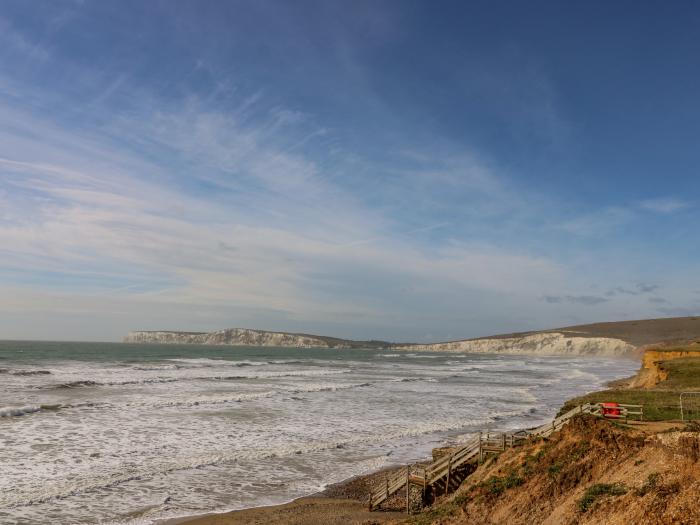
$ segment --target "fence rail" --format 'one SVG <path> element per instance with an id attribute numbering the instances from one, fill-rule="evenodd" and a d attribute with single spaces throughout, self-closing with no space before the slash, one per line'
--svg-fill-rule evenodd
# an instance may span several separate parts
<path id="1" fill-rule="evenodd" d="M 445 493 L 449 490 L 452 473 L 469 462 L 482 461 L 485 453 L 502 451 L 517 444 L 518 442 L 536 437 L 546 437 L 559 430 L 574 416 L 585 413 L 596 413 L 599 405 L 584 404 L 577 407 L 556 418 L 551 422 L 532 429 L 502 433 L 498 432 L 482 432 L 468 441 L 457 450 L 436 460 L 424 467 L 409 466 L 402 468 L 390 478 L 387 478 L 385 485 L 376 489 L 370 493 L 369 504 L 369 509 L 373 510 L 405 487 L 406 493 L 406 510 L 410 511 L 410 489 L 412 485 L 420 487 L 424 498 L 429 487 L 433 487 L 439 483 L 444 483 Z M 625 407 L 636 407 L 631 404 Z"/>
<path id="2" fill-rule="evenodd" d="M 644 421 L 643 405 L 621 404 L 609 408 L 607 413 L 601 403 L 596 405 L 593 405 L 592 414 L 612 419 L 624 419 L 626 422 L 630 419 Z M 615 414 L 614 411 L 620 412 Z"/>
<path id="3" fill-rule="evenodd" d="M 618 414 L 603 410 L 602 404 L 591 404 L 587 403 L 576 407 L 555 418 L 550 422 L 535 428 L 508 432 L 480 432 L 452 453 L 441 457 L 426 466 L 408 466 L 402 468 L 386 481 L 384 485 L 372 491 L 369 497 L 369 510 L 374 509 L 404 488 L 406 492 L 406 511 L 410 512 L 410 491 L 412 485 L 422 489 L 423 498 L 425 498 L 427 490 L 443 484 L 445 493 L 449 492 L 451 479 L 454 472 L 470 462 L 482 461 L 486 453 L 500 452 L 521 442 L 540 437 L 547 437 L 559 430 L 578 414 L 588 413 L 602 417 L 627 420 L 632 417 L 642 421 L 644 417 L 642 405 L 619 404 L 613 408 L 620 410 Z M 700 396 L 700 392 L 685 393 Z M 681 401 L 681 412 L 683 407 Z"/>
<path id="4" fill-rule="evenodd" d="M 679 396 L 680 412 L 681 420 L 685 422 L 686 418 L 693 419 L 689 417 L 689 411 L 687 406 L 684 407 L 684 396 L 689 397 L 691 396 L 696 397 L 700 397 L 700 392 L 682 392 Z"/>

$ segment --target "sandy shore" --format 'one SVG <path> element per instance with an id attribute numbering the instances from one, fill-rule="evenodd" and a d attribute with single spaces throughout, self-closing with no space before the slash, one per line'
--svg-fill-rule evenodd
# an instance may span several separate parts
<path id="1" fill-rule="evenodd" d="M 339 525 L 383 523 L 406 515 L 398 512 L 368 512 L 366 504 L 354 500 L 319 497 L 308 497 L 299 499 L 287 504 L 269 507 L 259 507 L 221 514 L 206 516 L 180 521 L 180 524 L 195 525 L 263 525 L 272 524 L 297 525 Z"/>
<path id="2" fill-rule="evenodd" d="M 331 486 L 324 491 L 312 496 L 300 498 L 289 503 L 273 506 L 253 508 L 219 514 L 213 514 L 167 521 L 162 525 L 263 525 L 270 524 L 293 525 L 340 525 L 361 524 L 365 525 L 383 523 L 405 517 L 405 514 L 399 511 L 379 511 L 369 512 L 367 508 L 367 497 L 372 487 L 382 484 L 386 478 L 396 471 L 398 467 L 378 471 L 367 475 L 359 476 Z"/>

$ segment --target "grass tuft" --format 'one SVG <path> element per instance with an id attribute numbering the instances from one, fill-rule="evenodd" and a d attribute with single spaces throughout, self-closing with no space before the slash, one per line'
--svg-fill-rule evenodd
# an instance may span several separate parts
<path id="1" fill-rule="evenodd" d="M 489 493 L 497 496 L 501 494 L 506 490 L 512 488 L 522 485 L 524 482 L 523 478 L 519 476 L 516 472 L 512 472 L 505 476 L 501 477 L 497 476 L 493 476 L 484 481 L 481 485 L 486 488 Z"/>
<path id="2" fill-rule="evenodd" d="M 641 497 L 657 488 L 659 479 L 660 476 L 658 472 L 650 473 L 644 484 L 636 491 L 637 495 Z"/>
<path id="3" fill-rule="evenodd" d="M 599 498 L 607 496 L 619 496 L 627 493 L 627 489 L 623 484 L 619 483 L 607 484 L 609 483 L 603 483 L 601 484 L 596 484 L 588 488 L 581 499 L 579 500 L 578 505 L 580 512 L 587 512 Z"/>

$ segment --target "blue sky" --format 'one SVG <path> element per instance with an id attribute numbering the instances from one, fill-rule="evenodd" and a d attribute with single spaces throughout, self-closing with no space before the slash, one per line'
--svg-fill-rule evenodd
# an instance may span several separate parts
<path id="1" fill-rule="evenodd" d="M 117 340 L 129 329 L 207 330 L 235 326 L 405 341 L 444 340 L 597 321 L 700 314 L 698 214 L 700 137 L 700 8 L 689 2 L 588 2 L 570 6 L 557 2 L 220 2 L 170 1 L 166 2 L 4 1 L 0 7 L 0 338 Z"/>

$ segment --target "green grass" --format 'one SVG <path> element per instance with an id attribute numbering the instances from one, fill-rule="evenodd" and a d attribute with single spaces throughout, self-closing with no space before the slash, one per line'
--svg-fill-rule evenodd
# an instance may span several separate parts
<path id="1" fill-rule="evenodd" d="M 599 498 L 607 496 L 617 496 L 627 494 L 627 489 L 624 485 L 619 483 L 609 484 L 597 484 L 593 485 L 586 490 L 583 496 L 578 503 L 578 507 L 581 512 L 587 512 Z"/>
<path id="2" fill-rule="evenodd" d="M 555 476 L 560 473 L 562 469 L 562 465 L 559 463 L 554 463 L 548 467 L 548 472 L 551 476 Z"/>
<path id="3" fill-rule="evenodd" d="M 484 481 L 481 485 L 486 488 L 489 493 L 493 495 L 500 495 L 506 490 L 523 484 L 524 480 L 516 472 L 512 472 L 505 476 L 501 477 L 497 476 L 493 476 Z"/>
<path id="4" fill-rule="evenodd" d="M 656 472 L 650 474 L 644 484 L 637 491 L 637 496 L 643 496 L 648 493 L 656 489 L 658 485 L 660 475 Z"/>
<path id="5" fill-rule="evenodd" d="M 662 362 L 659 366 L 669 374 L 667 380 L 660 383 L 653 389 L 612 389 L 595 392 L 569 400 L 560 410 L 560 414 L 583 403 L 616 402 L 623 404 L 632 404 L 643 405 L 644 419 L 650 421 L 659 421 L 680 419 L 679 393 L 686 391 L 700 391 L 700 357 L 689 357 Z M 680 350 L 684 348 L 668 348 L 668 351 Z M 700 412 L 696 406 L 696 412 Z"/>
<path id="6" fill-rule="evenodd" d="M 449 502 L 440 505 L 414 516 L 411 517 L 405 522 L 414 525 L 430 525 L 441 519 L 455 515 L 460 508 L 453 502 Z"/>
<path id="7" fill-rule="evenodd" d="M 657 385 L 656 390 L 681 390 L 686 391 L 695 389 L 700 391 L 700 358 L 694 357 L 689 357 L 666 361 L 661 363 L 661 368 L 669 373 L 667 380 Z"/>
<path id="8" fill-rule="evenodd" d="M 632 404 L 643 405 L 644 419 L 648 421 L 658 421 L 680 419 L 679 392 L 671 391 L 647 390 L 638 389 L 620 390 L 613 389 L 590 393 L 567 401 L 560 411 L 561 414 L 581 404 L 587 403 L 616 402 L 623 404 Z"/>
<path id="9" fill-rule="evenodd" d="M 682 344 L 674 346 L 665 346 L 661 345 L 657 346 L 649 347 L 649 349 L 658 352 L 667 352 L 690 351 L 700 351 L 700 340 L 686 344 Z"/>

